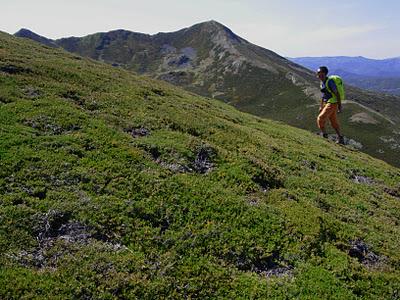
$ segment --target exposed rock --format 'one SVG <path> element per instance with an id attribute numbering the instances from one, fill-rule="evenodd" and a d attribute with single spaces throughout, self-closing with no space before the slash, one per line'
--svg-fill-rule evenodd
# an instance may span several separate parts
<path id="1" fill-rule="evenodd" d="M 399 140 L 397 136 L 381 136 L 380 139 L 381 140 L 385 143 L 390 145 L 390 148 L 393 150 L 400 149 L 400 138 Z"/>
<path id="2" fill-rule="evenodd" d="M 118 244 L 113 244 L 107 241 L 105 237 L 96 233 L 87 226 L 79 222 L 70 220 L 70 214 L 56 210 L 49 210 L 46 214 L 40 215 L 36 215 L 37 220 L 37 224 L 34 229 L 38 243 L 37 247 L 29 251 L 24 250 L 13 257 L 23 265 L 28 267 L 47 268 L 56 268 L 59 260 L 64 257 L 78 251 L 80 247 L 96 242 L 101 243 L 101 250 L 114 251 L 118 251 L 126 248 Z"/>
<path id="3" fill-rule="evenodd" d="M 164 44 L 161 48 L 160 52 L 162 55 L 174 53 L 178 50 L 176 48 L 168 44 Z"/>
<path id="4" fill-rule="evenodd" d="M 12 65 L 7 65 L 3 66 L 0 66 L 0 72 L 2 72 L 13 75 L 15 74 L 28 73 L 32 73 L 32 71 L 31 69 L 18 66 Z"/>
<path id="5" fill-rule="evenodd" d="M 352 148 L 357 149 L 359 150 L 363 148 L 363 145 L 359 142 L 355 140 L 345 136 L 343 138 L 343 145 L 349 146 Z M 328 136 L 328 140 L 335 142 L 337 142 L 337 135 L 335 134 L 329 134 Z"/>
<path id="6" fill-rule="evenodd" d="M 175 173 L 188 173 L 192 171 L 192 169 L 185 165 L 186 164 L 172 163 L 167 163 L 163 161 L 159 160 L 156 161 L 163 167 Z"/>
<path id="7" fill-rule="evenodd" d="M 40 94 L 39 90 L 38 90 L 33 87 L 29 86 L 25 88 L 24 91 L 23 91 L 28 98 L 32 99 L 36 98 L 40 96 Z"/>
<path id="8" fill-rule="evenodd" d="M 195 49 L 191 47 L 186 47 L 182 49 L 181 48 L 181 53 L 186 56 L 190 59 L 192 59 L 192 60 L 196 58 L 197 54 L 197 53 L 196 49 Z"/>
<path id="9" fill-rule="evenodd" d="M 309 169 L 313 171 L 317 171 L 317 163 L 313 161 L 303 160 L 302 164 Z"/>
<path id="10" fill-rule="evenodd" d="M 363 145 L 359 142 L 355 140 L 345 137 L 344 138 L 345 145 L 348 145 L 355 149 L 358 149 L 359 150 L 363 148 Z"/>
<path id="11" fill-rule="evenodd" d="M 227 257 L 228 260 L 234 263 L 239 270 L 253 272 L 263 276 L 270 277 L 274 277 L 293 276 L 293 267 L 289 265 L 282 265 L 279 261 L 279 256 L 276 252 L 267 257 L 262 257 L 256 254 L 255 257 L 242 254 L 235 253 L 234 251 L 230 251 Z"/>
<path id="12" fill-rule="evenodd" d="M 266 276 L 267 277 L 280 277 L 289 276 L 289 277 L 293 276 L 293 267 L 289 265 L 290 266 L 282 267 L 277 267 L 267 271 L 262 274 Z"/>
<path id="13" fill-rule="evenodd" d="M 260 199 L 254 196 L 250 197 L 247 200 L 248 204 L 251 206 L 259 206 L 260 202 Z"/>
<path id="14" fill-rule="evenodd" d="M 161 55 L 165 55 L 162 65 L 160 65 L 160 71 L 173 71 L 179 69 L 189 69 L 193 70 L 196 58 L 197 58 L 197 52 L 194 48 L 190 47 L 186 47 L 181 49 L 179 53 L 178 53 L 176 48 L 168 45 L 164 45 L 161 50 Z"/>
<path id="15" fill-rule="evenodd" d="M 84 103 L 84 101 L 81 96 L 80 93 L 74 90 L 68 90 L 63 92 L 62 92 L 60 96 L 66 99 L 73 100 L 76 104 L 81 105 L 85 104 Z"/>
<path id="16" fill-rule="evenodd" d="M 351 171 L 350 179 L 356 183 L 358 184 L 362 184 L 371 185 L 375 183 L 375 180 L 366 176 L 360 175 L 354 170 Z"/>
<path id="17" fill-rule="evenodd" d="M 42 129 L 42 127 L 40 123 L 36 120 L 29 119 L 24 121 L 24 125 L 31 127 L 35 129 Z M 61 128 L 53 125 L 47 124 L 46 127 L 46 129 L 50 129 L 51 126 L 53 128 L 51 128 L 54 134 L 60 134 L 61 132 Z"/>
<path id="18" fill-rule="evenodd" d="M 64 133 L 67 132 L 75 131 L 81 129 L 79 125 L 71 124 L 67 126 L 61 126 L 57 124 L 50 118 L 42 115 L 43 116 L 38 116 L 32 119 L 28 119 L 23 122 L 24 125 L 29 126 L 39 131 L 44 134 L 53 135 L 59 135 Z"/>
<path id="19" fill-rule="evenodd" d="M 400 185 L 399 185 L 395 188 L 393 188 L 385 187 L 384 190 L 386 193 L 396 198 L 400 199 Z"/>
<path id="20" fill-rule="evenodd" d="M 166 157 L 162 155 L 159 149 L 155 146 L 145 147 L 147 152 L 151 154 L 153 160 L 161 166 L 174 172 L 181 173 L 190 173 L 194 172 L 202 174 L 206 174 L 212 170 L 214 166 L 212 160 L 216 154 L 215 150 L 208 146 L 203 145 L 198 148 L 195 152 L 195 157 L 193 161 L 187 159 L 182 157 L 173 157 L 178 155 L 176 153 L 171 155 L 171 159 L 166 159 Z"/>
<path id="21" fill-rule="evenodd" d="M 192 167 L 195 171 L 196 172 L 201 174 L 205 174 L 211 171 L 214 166 L 212 162 L 212 157 L 216 156 L 215 155 L 215 150 L 210 147 L 206 146 L 201 146 L 197 151 L 196 157 L 194 162 L 192 163 Z"/>
<path id="22" fill-rule="evenodd" d="M 148 136 L 150 135 L 150 130 L 146 128 L 142 127 L 138 127 L 140 128 L 133 128 L 127 129 L 124 131 L 128 133 L 134 138 L 136 138 Z"/>
<path id="23" fill-rule="evenodd" d="M 67 213 L 56 210 L 49 210 L 46 214 L 42 215 L 36 215 L 37 221 L 35 231 L 37 235 L 37 239 L 40 243 L 48 238 L 57 236 L 59 230 L 62 226 L 68 222 L 70 215 Z"/>
<path id="24" fill-rule="evenodd" d="M 368 177 L 359 175 L 354 175 L 350 178 L 356 183 L 361 184 L 372 185 L 374 182 L 374 180 Z"/>
<path id="25" fill-rule="evenodd" d="M 185 55 L 180 55 L 180 56 L 173 58 L 169 59 L 167 63 L 169 67 L 170 66 L 175 66 L 179 68 L 183 68 L 189 66 L 190 58 Z"/>
<path id="26" fill-rule="evenodd" d="M 359 262 L 368 267 L 374 267 L 383 262 L 386 260 L 386 257 L 382 257 L 373 252 L 370 248 L 364 241 L 360 240 L 354 240 L 350 242 L 350 248 L 348 252 L 349 256 L 353 257 L 358 259 Z"/>

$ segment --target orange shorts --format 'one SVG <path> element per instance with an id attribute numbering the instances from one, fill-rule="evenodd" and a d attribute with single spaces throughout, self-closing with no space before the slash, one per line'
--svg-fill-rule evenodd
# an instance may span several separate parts
<path id="1" fill-rule="evenodd" d="M 319 114 L 317 120 L 318 127 L 319 127 L 321 131 L 325 128 L 325 126 L 327 119 L 329 119 L 333 128 L 339 130 L 339 124 L 337 118 L 338 104 L 327 103 L 325 104 L 324 104 L 323 108 Z"/>

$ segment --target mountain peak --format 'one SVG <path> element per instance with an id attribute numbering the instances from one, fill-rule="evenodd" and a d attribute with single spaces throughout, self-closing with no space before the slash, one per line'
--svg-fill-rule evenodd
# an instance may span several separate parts
<path id="1" fill-rule="evenodd" d="M 13 35 L 17 36 L 30 34 L 28 35 L 37 35 L 37 34 L 26 28 L 22 28 Z"/>
<path id="2" fill-rule="evenodd" d="M 226 26 L 221 23 L 217 22 L 219 21 L 212 20 L 208 20 L 210 21 L 205 21 L 194 25 L 194 26 L 198 25 L 207 26 L 211 26 L 221 28 L 226 28 Z"/>
<path id="3" fill-rule="evenodd" d="M 30 30 L 25 28 L 22 28 L 14 34 L 14 36 L 23 38 L 27 38 L 41 43 L 51 47 L 58 47 L 54 41 L 43 36 L 39 35 L 34 32 Z"/>
<path id="4" fill-rule="evenodd" d="M 233 32 L 231 29 L 221 23 L 218 22 L 214 20 L 211 20 L 203 22 L 194 25 L 189 28 L 189 30 L 199 28 L 203 30 L 208 32 L 210 34 L 217 34 L 219 33 L 224 35 L 231 41 L 237 42 L 238 43 L 242 43 L 244 40 Z"/>

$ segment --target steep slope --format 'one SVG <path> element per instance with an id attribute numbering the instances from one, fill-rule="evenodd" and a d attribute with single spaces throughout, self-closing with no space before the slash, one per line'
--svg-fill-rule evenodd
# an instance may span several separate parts
<path id="1" fill-rule="evenodd" d="M 40 298 L 81 299 L 231 298 L 286 299 L 395 299 L 400 289 L 399 219 L 400 205 L 400 170 L 362 153 L 337 146 L 305 131 L 236 111 L 232 107 L 215 100 L 197 96 L 165 83 L 134 75 L 129 72 L 35 43 L 0 33 L 0 287 L 0 299 Z"/>
<path id="2" fill-rule="evenodd" d="M 95 34 L 80 38 L 65 38 L 53 42 L 69 51 L 173 83 L 198 94 L 223 100 L 243 111 L 269 118 L 312 131 L 317 131 L 315 119 L 318 112 L 319 85 L 314 73 L 289 61 L 273 52 L 254 45 L 236 35 L 228 28 L 214 21 L 209 21 L 175 32 L 150 35 L 121 30 Z M 400 127 L 399 98 L 377 94 L 347 87 L 348 102 L 345 103 L 345 112 L 341 117 L 344 132 L 351 144 L 374 156 L 385 160 L 400 167 Z"/>

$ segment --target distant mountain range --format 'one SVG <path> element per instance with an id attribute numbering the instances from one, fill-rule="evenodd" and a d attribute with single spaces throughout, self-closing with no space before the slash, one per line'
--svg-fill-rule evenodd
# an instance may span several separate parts
<path id="1" fill-rule="evenodd" d="M 310 70 L 314 70 L 320 66 L 325 65 L 329 67 L 330 73 L 334 73 L 340 75 L 345 78 L 347 82 L 361 88 L 391 94 L 400 95 L 400 57 L 379 60 L 375 59 L 371 59 L 359 56 L 357 57 L 338 56 L 336 57 L 306 57 L 288 58 L 292 61 L 310 69 Z"/>
<path id="2" fill-rule="evenodd" d="M 174 32 L 151 35 L 123 30 L 97 33 L 82 37 L 73 37 L 51 40 L 25 29 L 17 32 L 16 36 L 32 39 L 51 47 L 61 47 L 70 52 L 94 59 L 148 76 L 166 81 L 200 95 L 219 99 L 232 105 L 241 110 L 258 116 L 272 119 L 312 131 L 316 131 L 315 118 L 318 112 L 319 86 L 315 73 L 269 50 L 253 44 L 238 36 L 225 26 L 215 21 L 208 21 Z M 347 86 L 347 101 L 341 119 L 345 135 L 356 142 L 363 151 L 392 163 L 400 165 L 400 116 L 399 109 L 400 97 L 391 96 L 370 92 Z"/>

